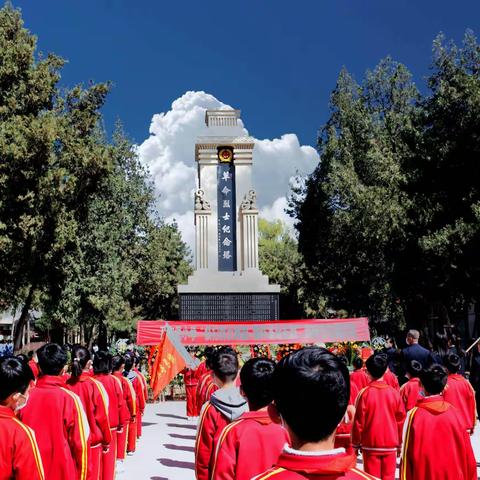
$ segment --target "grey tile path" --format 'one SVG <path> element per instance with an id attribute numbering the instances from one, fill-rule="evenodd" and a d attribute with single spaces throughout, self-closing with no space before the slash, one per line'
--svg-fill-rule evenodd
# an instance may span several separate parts
<path id="1" fill-rule="evenodd" d="M 188 421 L 185 415 L 185 402 L 167 402 L 147 405 L 144 421 L 143 435 L 137 447 L 137 451 L 134 456 L 126 458 L 124 472 L 117 474 L 117 480 L 194 480 L 194 450 L 196 423 L 192 421 Z M 476 457 L 480 463 L 480 425 L 472 438 L 472 442 Z M 359 468 L 363 463 L 359 461 Z"/>

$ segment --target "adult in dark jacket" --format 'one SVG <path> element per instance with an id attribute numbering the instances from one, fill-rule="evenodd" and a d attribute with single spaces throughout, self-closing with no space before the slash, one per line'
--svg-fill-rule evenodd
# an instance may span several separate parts
<path id="1" fill-rule="evenodd" d="M 415 360 L 421 363 L 423 368 L 427 368 L 433 361 L 432 356 L 430 351 L 418 344 L 420 333 L 416 330 L 409 330 L 407 334 L 406 340 L 407 346 L 402 350 L 403 360 L 407 364 L 413 360 Z"/>

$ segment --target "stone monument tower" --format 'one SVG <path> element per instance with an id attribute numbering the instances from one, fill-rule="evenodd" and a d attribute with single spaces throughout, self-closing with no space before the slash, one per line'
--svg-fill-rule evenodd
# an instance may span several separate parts
<path id="1" fill-rule="evenodd" d="M 239 120 L 240 110 L 208 110 L 205 117 L 206 127 L 205 134 L 197 138 L 195 149 L 195 157 L 198 167 L 198 188 L 195 193 L 195 271 L 186 284 L 177 286 L 180 299 L 180 319 L 185 320 L 274 320 L 279 318 L 279 297 L 280 285 L 270 285 L 267 277 L 260 272 L 258 262 L 258 211 L 256 203 L 256 193 L 252 184 L 252 173 L 254 138 L 246 136 Z"/>

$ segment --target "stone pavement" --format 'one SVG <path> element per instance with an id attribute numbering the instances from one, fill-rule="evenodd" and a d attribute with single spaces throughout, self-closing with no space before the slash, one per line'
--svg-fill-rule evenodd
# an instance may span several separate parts
<path id="1" fill-rule="evenodd" d="M 123 472 L 117 475 L 117 480 L 194 480 L 194 448 L 196 428 L 196 422 L 187 420 L 185 413 L 185 402 L 166 402 L 147 405 L 144 418 L 143 436 L 138 444 L 136 454 L 126 458 Z M 472 437 L 472 442 L 476 457 L 480 462 L 480 426 Z M 361 460 L 358 465 L 361 469 Z"/>

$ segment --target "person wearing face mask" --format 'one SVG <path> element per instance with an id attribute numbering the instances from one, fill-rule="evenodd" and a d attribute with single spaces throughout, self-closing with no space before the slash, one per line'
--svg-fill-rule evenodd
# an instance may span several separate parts
<path id="1" fill-rule="evenodd" d="M 0 480 L 45 480 L 42 461 L 34 431 L 16 418 L 16 412 L 25 406 L 28 400 L 29 391 L 34 379 L 33 373 L 28 365 L 15 357 L 0 360 Z"/>
<path id="2" fill-rule="evenodd" d="M 102 452 L 107 452 L 112 438 L 108 416 L 108 395 L 102 384 L 92 377 L 92 361 L 90 352 L 84 347 L 76 344 L 72 349 L 71 375 L 67 382 L 68 388 L 79 396 L 85 411 L 90 429 L 90 435 L 88 445 L 88 463 L 87 480 L 100 480 Z"/>
<path id="3" fill-rule="evenodd" d="M 40 374 L 35 387 L 30 394 L 28 403 L 19 414 L 21 420 L 35 431 L 45 471 L 45 479 L 50 480 L 86 480 L 88 451 L 89 425 L 80 399 L 76 394 L 69 390 L 61 375 L 67 362 L 66 352 L 56 343 L 48 343 L 41 347 L 37 352 Z"/>

